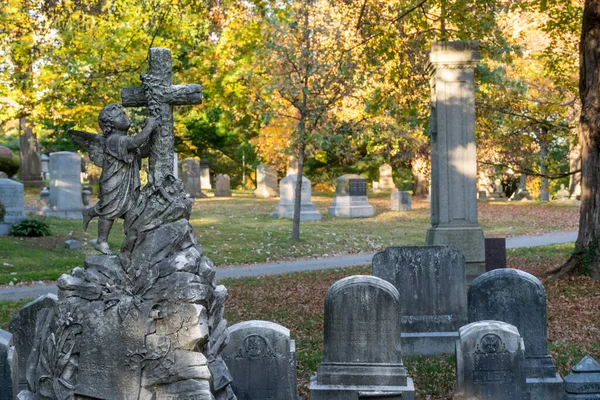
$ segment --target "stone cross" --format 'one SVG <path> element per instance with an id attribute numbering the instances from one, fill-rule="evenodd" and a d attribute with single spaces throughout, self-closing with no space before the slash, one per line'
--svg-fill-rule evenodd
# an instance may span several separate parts
<path id="1" fill-rule="evenodd" d="M 189 105 L 202 103 L 202 87 L 198 84 L 172 85 L 172 60 L 170 50 L 163 48 L 151 48 L 149 52 L 149 68 L 147 74 L 141 76 L 144 85 L 132 88 L 126 88 L 121 91 L 122 104 L 126 107 L 133 107 L 148 106 L 152 115 L 160 116 L 160 128 L 151 136 L 150 145 L 149 165 L 154 185 L 159 186 L 166 176 L 173 173 L 174 155 L 173 116 L 172 105 Z"/>

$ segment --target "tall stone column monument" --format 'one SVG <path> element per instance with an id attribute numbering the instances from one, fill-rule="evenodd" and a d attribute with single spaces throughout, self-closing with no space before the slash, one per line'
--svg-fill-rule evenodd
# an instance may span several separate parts
<path id="1" fill-rule="evenodd" d="M 458 41 L 454 42 L 436 42 L 432 43 L 428 70 L 431 76 L 431 114 L 430 118 L 432 183 L 431 190 L 431 228 L 427 230 L 426 245 L 447 245 L 462 252 L 465 256 L 467 268 L 466 273 L 468 281 L 485 272 L 485 244 L 483 231 L 477 220 L 476 175 L 477 171 L 475 133 L 474 86 L 474 69 L 480 59 L 480 54 L 477 41 Z"/>

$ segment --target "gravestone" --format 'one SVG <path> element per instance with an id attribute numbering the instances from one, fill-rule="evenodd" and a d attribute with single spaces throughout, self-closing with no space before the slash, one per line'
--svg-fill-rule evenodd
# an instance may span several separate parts
<path id="1" fill-rule="evenodd" d="M 490 201 L 504 201 L 508 200 L 507 197 L 504 192 L 501 181 L 500 179 L 495 179 L 492 185 L 492 189 L 491 192 L 488 197 Z"/>
<path id="2" fill-rule="evenodd" d="M 19 177 L 21 182 L 26 187 L 33 187 L 40 188 L 44 186 L 42 178 L 41 162 L 38 143 L 36 136 L 33 130 L 33 122 L 26 117 L 24 117 L 19 120 L 21 134 L 19 139 L 20 159 Z"/>
<path id="3" fill-rule="evenodd" d="M 485 237 L 485 248 L 486 272 L 493 271 L 491 270 L 506 268 L 507 265 L 506 260 L 506 239 L 503 237 Z"/>
<path id="4" fill-rule="evenodd" d="M 215 197 L 232 197 L 232 193 L 230 187 L 230 177 L 226 174 L 218 174 L 216 180 L 216 186 Z"/>
<path id="5" fill-rule="evenodd" d="M 201 158 L 200 163 L 200 185 L 203 190 L 208 190 L 212 189 L 212 187 L 210 177 L 209 159 L 205 158 Z"/>
<path id="6" fill-rule="evenodd" d="M 49 158 L 48 154 L 42 154 L 41 157 L 41 165 L 42 175 L 44 180 L 49 180 Z"/>
<path id="7" fill-rule="evenodd" d="M 0 202 L 5 206 L 5 215 L 3 221 L 0 221 L 0 236 L 6 235 L 14 224 L 24 220 L 26 217 L 24 209 L 24 184 L 5 178 L 0 178 Z"/>
<path id="8" fill-rule="evenodd" d="M 572 372 L 564 378 L 565 400 L 595 400 L 600 399 L 600 364 L 587 354 L 577 365 L 572 368 Z"/>
<path id="9" fill-rule="evenodd" d="M 459 328 L 459 338 L 456 342 L 456 388 L 453 399 L 460 400 L 482 399 L 497 400 L 525 400 L 529 398 L 526 385 L 524 350 L 524 343 L 516 327 L 507 323 L 496 321 L 479 321 Z"/>
<path id="10" fill-rule="evenodd" d="M 18 371 L 18 356 L 13 343 L 11 333 L 0 329 L 0 399 L 7 400 L 16 399 L 18 392 L 18 382 L 19 378 Z"/>
<path id="11" fill-rule="evenodd" d="M 342 176 L 337 179 L 336 195 L 333 204 L 328 210 L 329 216 L 343 217 L 348 218 L 373 217 L 375 209 L 368 201 L 366 193 L 366 179 L 358 175 L 352 174 L 348 174 Z"/>
<path id="12" fill-rule="evenodd" d="M 0 158 L 2 158 L 12 160 L 13 158 L 12 151 L 8 148 L 4 146 L 0 146 Z"/>
<path id="13" fill-rule="evenodd" d="M 288 162 L 286 172 L 286 176 L 288 176 L 294 174 L 298 174 L 298 158 L 294 156 L 289 156 L 288 158 Z"/>
<path id="14" fill-rule="evenodd" d="M 502 321 L 515 326 L 523 338 L 525 347 L 527 386 L 533 400 L 557 400 L 562 399 L 563 390 L 562 386 L 563 382 L 548 351 L 546 311 L 546 292 L 541 282 L 534 275 L 518 270 L 505 268 L 487 272 L 473 281 L 468 292 L 468 318 L 469 322 L 488 320 Z"/>
<path id="15" fill-rule="evenodd" d="M 293 218 L 295 199 L 296 187 L 298 175 L 289 175 L 280 181 L 280 200 L 276 207 L 275 211 L 271 213 L 271 217 L 286 218 Z M 321 214 L 317 211 L 316 207 L 311 201 L 311 181 L 302 175 L 302 187 L 301 200 L 300 221 L 321 221 Z"/>
<path id="16" fill-rule="evenodd" d="M 402 191 L 396 191 L 391 193 L 391 211 L 411 211 L 412 207 L 412 198 L 410 193 Z"/>
<path id="17" fill-rule="evenodd" d="M 18 364 L 19 386 L 21 390 L 27 389 L 26 372 L 26 368 L 27 360 L 31 352 L 35 335 L 36 324 L 38 313 L 43 310 L 52 309 L 58 300 L 57 296 L 53 294 L 47 294 L 36 299 L 22 306 L 18 312 L 13 317 L 9 326 L 9 330 L 13 336 L 13 342 L 18 354 Z"/>
<path id="18" fill-rule="evenodd" d="M 392 172 L 392 167 L 388 164 L 383 164 L 379 169 L 379 181 L 378 190 L 382 192 L 396 191 L 397 189 L 393 181 Z"/>
<path id="19" fill-rule="evenodd" d="M 481 202 L 487 202 L 487 191 L 483 190 L 480 190 L 478 193 L 478 201 Z"/>
<path id="20" fill-rule="evenodd" d="M 401 334 L 403 355 L 408 356 L 450 354 L 454 352 L 455 342 L 458 337 L 458 329 L 467 323 L 467 306 L 464 256 L 459 252 L 446 246 L 417 246 L 413 247 L 390 247 L 374 255 L 372 263 L 373 275 L 389 282 L 397 289 L 400 295 L 400 307 L 398 311 L 401 322 Z"/>
<path id="21" fill-rule="evenodd" d="M 182 181 L 186 192 L 190 197 L 195 198 L 202 197 L 201 189 L 200 170 L 200 165 L 199 161 L 195 158 L 187 158 L 182 161 Z"/>
<path id="22" fill-rule="evenodd" d="M 474 91 L 474 70 L 480 59 L 478 42 L 466 41 L 434 42 L 431 46 L 428 69 L 431 75 L 431 111 L 430 122 L 431 144 L 431 228 L 427 230 L 426 245 L 448 245 L 464 254 L 467 265 L 467 278 L 471 280 L 485 271 L 485 248 L 483 231 L 477 220 L 476 153 Z"/>
<path id="23" fill-rule="evenodd" d="M 556 197 L 556 201 L 561 202 L 565 202 L 569 201 L 570 193 L 569 191 L 565 189 L 565 185 L 563 184 L 560 185 L 560 190 L 557 191 Z"/>
<path id="24" fill-rule="evenodd" d="M 335 282 L 329 289 L 325 297 L 324 320 L 324 339 L 323 356 L 316 373 L 310 380 L 310 400 L 357 400 L 360 392 L 364 393 L 391 392 L 395 394 L 402 393 L 402 399 L 414 399 L 414 387 L 412 379 L 408 378 L 401 358 L 400 329 L 400 295 L 394 286 L 385 280 L 371 276 L 351 276 Z"/>
<path id="25" fill-rule="evenodd" d="M 66 219 L 83 219 L 82 215 L 83 207 L 81 193 L 81 155 L 71 152 L 56 152 L 50 154 L 50 189 L 49 208 L 45 214 L 47 216 Z"/>
<path id="26" fill-rule="evenodd" d="M 254 191 L 255 197 L 260 198 L 268 198 L 277 197 L 277 171 L 275 167 L 276 166 L 264 164 L 257 165 L 256 174 L 256 181 L 257 187 Z"/>
<path id="27" fill-rule="evenodd" d="M 290 339 L 290 330 L 276 323 L 265 321 L 247 321 L 233 325 L 229 329 L 230 341 L 223 351 L 222 356 L 233 378 L 232 388 L 238 400 L 298 400 L 295 349 L 295 341 Z"/>

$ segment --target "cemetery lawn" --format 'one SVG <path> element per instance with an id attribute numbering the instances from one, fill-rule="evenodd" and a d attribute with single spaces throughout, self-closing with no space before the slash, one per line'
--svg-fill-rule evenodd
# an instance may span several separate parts
<path id="1" fill-rule="evenodd" d="M 299 391 L 303 399 L 308 399 L 308 380 L 315 372 L 322 355 L 323 327 L 323 303 L 325 294 L 330 285 L 343 277 L 356 274 L 371 274 L 370 267 L 353 267 L 349 268 L 306 272 L 282 275 L 224 280 L 220 282 L 228 288 L 229 296 L 226 305 L 226 318 L 230 324 L 254 319 L 273 321 L 290 329 L 292 338 L 296 340 Z M 544 282 L 548 297 L 548 334 L 550 351 L 563 378 L 569 371 L 586 353 L 600 360 L 600 283 L 584 277 Z M 440 357 L 417 357 L 404 359 L 410 377 L 414 379 L 418 399 L 451 399 L 455 381 L 454 370 L 454 354 Z M 517 249 L 508 251 L 508 265 L 535 274 L 564 262 L 572 250 L 572 244 L 540 247 L 532 249 Z M 0 302 L 0 329 L 7 329 L 10 318 L 25 301 L 19 302 Z"/>
<path id="2" fill-rule="evenodd" d="M 279 199 L 255 199 L 251 192 L 238 191 L 230 198 L 210 198 L 196 200 L 190 221 L 206 255 L 218 266 L 275 261 L 376 251 L 389 246 L 420 245 L 424 243 L 426 231 L 430 224 L 430 210 L 425 207 L 429 204 L 413 199 L 413 210 L 409 212 L 390 212 L 390 195 L 385 193 L 368 196 L 376 209 L 376 217 L 357 219 L 335 218 L 327 216 L 327 209 L 333 201 L 334 193 L 315 193 L 312 199 L 324 218 L 319 222 L 306 222 L 301 224 L 301 243 L 291 241 L 291 220 L 271 218 L 270 215 Z M 97 253 L 88 242 L 96 236 L 97 224 L 94 220 L 85 233 L 82 228 L 81 221 L 47 218 L 53 232 L 51 237 L 30 238 L 0 237 L 0 284 L 55 280 L 63 273 L 69 273 L 74 267 L 82 266 L 86 256 Z M 503 203 L 479 203 L 479 219 L 486 235 L 518 236 L 577 229 L 579 211 L 577 207 L 552 203 Z M 122 222 L 116 221 L 109 242 L 113 249 L 118 249 L 123 239 Z M 63 247 L 66 239 L 77 239 L 83 242 L 82 249 L 70 251 Z M 36 204 L 34 193 L 26 193 L 26 204 Z"/>

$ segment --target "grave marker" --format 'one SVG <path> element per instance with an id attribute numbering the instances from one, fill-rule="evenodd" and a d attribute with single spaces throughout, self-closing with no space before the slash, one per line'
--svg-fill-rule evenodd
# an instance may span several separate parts
<path id="1" fill-rule="evenodd" d="M 256 177 L 257 187 L 254 191 L 255 197 L 260 198 L 268 198 L 277 197 L 277 170 L 273 165 L 259 164 L 256 170 Z"/>
<path id="2" fill-rule="evenodd" d="M 354 174 L 348 174 L 342 176 L 337 179 L 336 195 L 333 204 L 328 210 L 329 216 L 343 217 L 348 218 L 373 217 L 375 211 L 374 207 L 369 203 L 366 193 L 366 179 Z"/>
<path id="3" fill-rule="evenodd" d="M 275 211 L 271 215 L 272 217 L 287 218 L 293 218 L 294 211 L 296 187 L 298 175 L 288 175 L 280 181 L 280 200 L 276 207 Z M 300 221 L 317 221 L 321 220 L 321 214 L 317 211 L 316 207 L 311 201 L 311 181 L 307 178 L 303 176 L 302 179 L 301 207 L 300 214 Z"/>
<path id="4" fill-rule="evenodd" d="M 410 193 L 402 191 L 396 191 L 391 193 L 391 211 L 410 211 L 412 208 L 412 198 Z"/>
<path id="5" fill-rule="evenodd" d="M 218 174 L 216 180 L 216 186 L 215 197 L 232 197 L 232 193 L 230 187 L 230 177 L 226 174 Z"/>
<path id="6" fill-rule="evenodd" d="M 49 210 L 46 211 L 46 216 L 67 219 L 83 219 L 83 206 L 81 192 L 81 156 L 77 153 L 63 151 L 50 154 L 50 187 Z"/>

